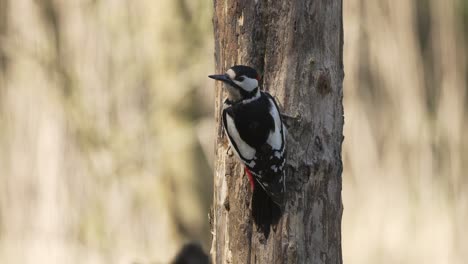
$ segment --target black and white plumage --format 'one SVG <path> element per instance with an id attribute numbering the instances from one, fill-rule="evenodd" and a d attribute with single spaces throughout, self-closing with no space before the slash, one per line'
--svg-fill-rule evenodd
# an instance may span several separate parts
<path id="1" fill-rule="evenodd" d="M 277 103 L 269 93 L 261 91 L 258 86 L 259 76 L 255 70 L 247 66 L 238 65 L 230 68 L 225 74 L 208 76 L 211 78 L 222 81 L 227 84 L 228 96 L 224 103 L 223 112 L 223 125 L 231 145 L 237 155 L 245 165 L 247 174 L 256 180 L 250 179 L 253 188 L 252 205 L 252 214 L 257 227 L 268 237 L 270 225 L 276 224 L 281 216 L 285 189 L 285 175 L 283 169 L 285 162 L 285 130 Z"/>

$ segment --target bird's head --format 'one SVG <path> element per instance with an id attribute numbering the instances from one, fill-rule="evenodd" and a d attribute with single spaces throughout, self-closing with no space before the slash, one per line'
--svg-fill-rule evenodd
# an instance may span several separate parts
<path id="1" fill-rule="evenodd" d="M 209 75 L 210 78 L 221 81 L 227 84 L 226 87 L 228 91 L 228 96 L 230 101 L 235 102 L 259 96 L 259 90 L 258 86 L 260 77 L 256 70 L 248 66 L 240 65 L 236 65 L 227 70 L 225 74 L 213 75 Z"/>

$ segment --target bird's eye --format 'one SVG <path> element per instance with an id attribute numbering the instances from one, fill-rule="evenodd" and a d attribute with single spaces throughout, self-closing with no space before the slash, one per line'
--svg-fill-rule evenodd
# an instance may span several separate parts
<path id="1" fill-rule="evenodd" d="M 245 78 L 241 76 L 242 77 L 238 77 L 237 80 L 242 82 Z"/>

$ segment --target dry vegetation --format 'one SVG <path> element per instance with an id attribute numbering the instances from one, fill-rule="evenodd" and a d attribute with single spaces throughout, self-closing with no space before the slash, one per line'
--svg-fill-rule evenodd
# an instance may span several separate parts
<path id="1" fill-rule="evenodd" d="M 184 241 L 195 239 L 207 244 L 210 238 L 207 217 L 211 196 L 212 124 L 213 86 L 206 77 L 213 69 L 213 46 L 211 20 L 212 1 L 86 0 L 67 1 L 57 0 L 0 0 L 0 182 L 0 263 L 156 263 L 168 261 Z M 467 76 L 468 0 L 388 0 L 370 1 L 344 0 L 345 52 L 345 104 L 344 183 L 343 250 L 345 263 L 461 263 L 468 258 L 468 232 L 464 226 L 468 218 L 468 140 L 465 136 L 468 124 Z"/>
<path id="2" fill-rule="evenodd" d="M 346 117 L 344 153 L 344 211 L 343 225 L 344 259 L 353 263 L 462 263 L 468 259 L 467 231 L 464 226 L 468 218 L 468 154 L 467 123 L 466 74 L 466 37 L 462 22 L 462 2 L 431 0 L 410 1 L 404 0 L 382 0 L 378 1 L 345 1 L 345 113 Z"/>
<path id="3" fill-rule="evenodd" d="M 207 217 L 211 188 L 211 171 L 200 151 L 195 126 L 212 107 L 205 67 L 212 69 L 212 36 L 210 2 L 158 1 L 65 1 L 58 0 L 18 1 L 0 0 L 2 13 L 1 50 L 2 65 L 0 79 L 1 120 L 0 145 L 1 188 L 0 195 L 0 263 L 124 263 L 168 260 L 185 239 L 209 240 Z M 195 102 L 200 103 L 204 108 L 195 108 Z"/>

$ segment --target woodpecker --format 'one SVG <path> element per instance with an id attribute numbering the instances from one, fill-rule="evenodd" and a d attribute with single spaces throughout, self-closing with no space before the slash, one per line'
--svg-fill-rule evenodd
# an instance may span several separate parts
<path id="1" fill-rule="evenodd" d="M 275 227 L 282 214 L 285 186 L 285 174 L 283 170 L 285 162 L 285 136 L 286 130 L 283 124 L 281 114 L 275 99 L 268 93 L 260 90 L 259 85 L 260 76 L 255 69 L 242 65 L 236 65 L 227 70 L 225 74 L 212 75 L 208 77 L 225 83 L 228 95 L 223 104 L 222 119 L 224 129 L 232 149 L 245 166 L 245 171 L 248 176 L 253 190 L 252 199 L 252 215 L 257 228 L 268 238 L 270 231 L 270 225 Z"/>

